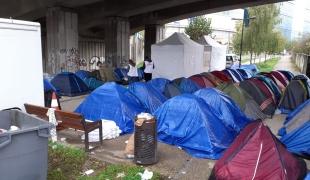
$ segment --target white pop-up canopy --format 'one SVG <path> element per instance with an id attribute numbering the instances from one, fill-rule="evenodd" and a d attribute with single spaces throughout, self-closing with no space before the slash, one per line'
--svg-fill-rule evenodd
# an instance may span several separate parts
<path id="1" fill-rule="evenodd" d="M 204 58 L 205 64 L 208 68 L 208 71 L 221 70 L 225 69 L 226 67 L 226 51 L 227 47 L 224 45 L 222 45 L 217 42 L 209 36 L 202 36 L 197 42 L 205 46 L 204 51 Z"/>
<path id="2" fill-rule="evenodd" d="M 151 57 L 154 63 L 155 69 L 154 67 L 153 77 L 157 78 L 159 77 L 166 78 L 172 80 L 176 78 L 182 77 L 186 77 L 206 71 L 206 67 L 204 65 L 203 60 L 203 56 L 204 46 L 197 43 L 189 39 L 185 34 L 181 33 L 175 33 L 166 39 L 156 44 L 152 45 L 151 50 Z"/>

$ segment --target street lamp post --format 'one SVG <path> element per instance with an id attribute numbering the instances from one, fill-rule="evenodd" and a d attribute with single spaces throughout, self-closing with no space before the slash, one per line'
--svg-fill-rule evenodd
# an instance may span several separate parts
<path id="1" fill-rule="evenodd" d="M 240 69 L 241 65 L 242 55 L 243 45 L 243 39 L 244 29 L 245 25 L 247 28 L 249 25 L 250 19 L 254 19 L 257 17 L 249 17 L 249 13 L 247 9 L 244 9 L 244 14 L 243 19 L 233 18 L 231 19 L 234 20 L 242 20 L 242 31 L 241 38 L 240 47 L 239 66 Z"/>

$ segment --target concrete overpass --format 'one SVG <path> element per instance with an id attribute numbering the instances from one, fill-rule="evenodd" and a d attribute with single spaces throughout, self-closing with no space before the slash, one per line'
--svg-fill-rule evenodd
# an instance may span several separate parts
<path id="1" fill-rule="evenodd" d="M 184 0 L 9 0 L 0 0 L 0 17 L 36 21 L 40 22 L 42 27 L 42 44 L 46 43 L 46 54 L 45 71 L 52 73 L 57 73 L 61 69 L 74 70 L 74 67 L 67 67 L 68 55 L 75 62 L 74 53 L 78 51 L 79 47 L 79 38 L 93 38 L 105 41 L 105 58 L 109 66 L 118 67 L 126 64 L 129 57 L 129 34 L 145 29 L 145 55 L 150 55 L 150 50 L 151 44 L 156 43 L 160 38 L 160 27 L 164 24 L 173 21 L 204 14 L 246 7 L 271 3 L 281 2 L 286 0 Z"/>

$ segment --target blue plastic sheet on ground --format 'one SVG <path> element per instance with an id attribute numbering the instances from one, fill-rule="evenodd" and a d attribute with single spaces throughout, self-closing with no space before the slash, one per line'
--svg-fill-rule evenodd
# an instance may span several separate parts
<path id="1" fill-rule="evenodd" d="M 247 118 L 245 114 L 241 111 L 237 104 L 235 104 L 233 100 L 229 97 L 220 91 L 214 88 L 205 88 L 195 92 L 194 95 L 195 95 L 201 98 L 211 107 L 213 112 L 225 125 L 227 127 L 234 130 L 236 133 L 240 133 L 240 132 L 247 124 L 251 122 L 251 120 Z"/>
<path id="2" fill-rule="evenodd" d="M 194 157 L 216 159 L 220 158 L 224 150 L 229 147 L 232 142 L 237 135 L 238 134 L 226 127 L 224 123 L 219 119 L 215 113 L 213 113 L 213 109 L 200 98 L 191 94 L 184 94 L 170 99 L 163 104 L 155 113 L 158 124 L 158 139 L 168 144 L 179 146 Z"/>
<path id="3" fill-rule="evenodd" d="M 78 107 L 75 112 L 82 114 L 86 119 L 96 121 L 103 119 L 110 120 L 114 121 L 119 127 L 122 131 L 122 133 L 129 133 L 133 132 L 134 126 L 134 119 L 136 115 L 142 112 L 146 112 L 139 100 L 127 89 L 113 82 L 109 83 L 106 83 L 98 88 L 89 95 Z"/>
<path id="4" fill-rule="evenodd" d="M 154 79 L 153 79 L 147 82 L 149 84 L 156 89 L 162 93 L 164 93 L 166 86 L 170 81 L 170 80 L 163 78 L 156 78 Z"/>
<path id="5" fill-rule="evenodd" d="M 158 109 L 158 107 L 162 105 L 167 99 L 163 94 L 154 88 L 154 87 L 147 83 L 139 82 L 134 83 L 130 84 L 128 89 L 136 96 L 148 111 L 148 112 L 153 113 Z"/>
<path id="6" fill-rule="evenodd" d="M 290 152 L 304 156 L 310 157 L 310 121 L 308 121 L 298 128 L 289 133 L 285 135 L 280 139 Z"/>
<path id="7" fill-rule="evenodd" d="M 181 93 L 193 93 L 201 88 L 193 81 L 187 78 L 182 78 L 181 82 L 178 87 L 180 89 Z"/>

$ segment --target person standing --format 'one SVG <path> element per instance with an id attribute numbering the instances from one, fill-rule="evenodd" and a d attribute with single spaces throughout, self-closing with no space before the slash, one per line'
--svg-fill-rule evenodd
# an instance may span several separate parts
<path id="1" fill-rule="evenodd" d="M 129 62 L 129 70 L 127 74 L 129 83 L 131 83 L 139 81 L 138 72 L 138 70 L 134 61 L 130 59 Z"/>
<path id="2" fill-rule="evenodd" d="M 152 79 L 152 75 L 154 67 L 154 64 L 151 59 L 147 56 L 146 55 L 144 62 L 144 78 L 146 82 Z"/>

